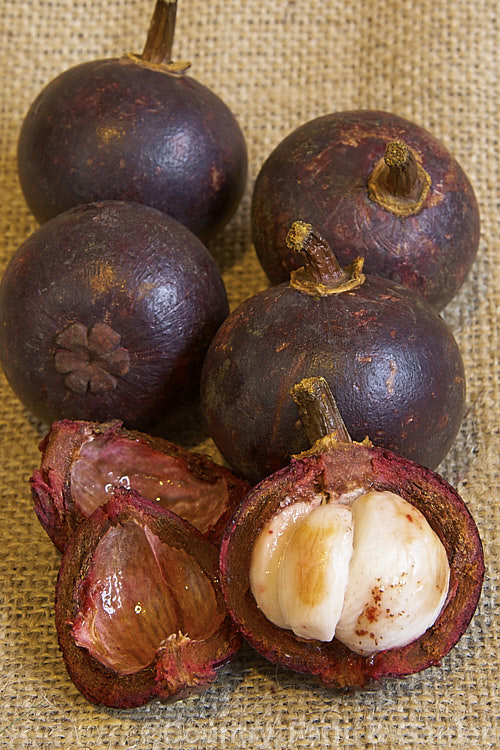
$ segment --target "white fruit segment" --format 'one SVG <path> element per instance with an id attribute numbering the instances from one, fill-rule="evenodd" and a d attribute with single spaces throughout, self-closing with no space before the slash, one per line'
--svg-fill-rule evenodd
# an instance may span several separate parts
<path id="1" fill-rule="evenodd" d="M 354 525 L 354 549 L 342 613 L 335 636 L 356 653 L 369 654 L 377 651 L 402 647 L 420 637 L 436 620 L 445 602 L 449 585 L 449 564 L 443 545 L 421 512 L 415 507 L 394 493 L 388 492 L 370 492 L 357 499 L 352 506 Z"/>
<path id="2" fill-rule="evenodd" d="M 278 574 L 278 599 L 283 618 L 289 628 L 299 637 L 329 641 L 334 637 L 337 623 L 341 613 L 349 572 L 349 564 L 353 551 L 353 534 L 352 513 L 348 507 L 327 503 L 311 511 L 296 527 L 283 553 Z"/>
<path id="3" fill-rule="evenodd" d="M 383 650 L 401 647 L 419 638 L 436 620 L 446 600 L 450 572 L 446 553 L 440 540 L 418 509 L 394 493 L 371 491 L 357 497 L 348 505 L 342 499 L 322 505 L 301 502 L 287 507 L 276 514 L 261 531 L 254 546 L 250 571 L 251 590 L 259 607 L 270 621 L 302 638 L 329 641 L 335 637 L 356 653 L 367 655 Z"/>
<path id="4" fill-rule="evenodd" d="M 283 551 L 287 544 L 298 522 L 311 512 L 313 506 L 304 502 L 298 502 L 284 508 L 270 520 L 260 533 L 253 548 L 250 569 L 250 579 L 251 589 L 259 607 L 270 621 L 279 627 L 287 628 L 288 626 L 282 615 L 278 597 L 278 579 L 279 565 Z"/>

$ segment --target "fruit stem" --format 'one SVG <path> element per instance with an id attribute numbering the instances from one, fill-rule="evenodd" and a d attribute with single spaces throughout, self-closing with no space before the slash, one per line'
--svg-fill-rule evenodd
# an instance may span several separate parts
<path id="1" fill-rule="evenodd" d="M 413 214 L 420 210 L 430 189 L 430 176 L 417 161 L 414 153 L 403 141 L 395 140 L 388 143 L 386 147 L 384 157 L 376 164 L 368 181 L 368 189 L 369 197 L 383 207 L 395 214 L 404 216 Z"/>
<path id="2" fill-rule="evenodd" d="M 178 0 L 156 0 L 155 6 L 151 20 L 145 45 L 141 57 L 144 60 L 155 64 L 168 63 L 172 62 L 172 50 L 174 38 L 177 6 Z"/>
<path id="3" fill-rule="evenodd" d="M 341 267 L 328 243 L 315 231 L 311 224 L 300 221 L 295 221 L 288 232 L 286 240 L 287 247 L 301 256 L 306 275 L 313 281 L 317 283 L 338 285 L 347 279 L 347 274 Z"/>
<path id="4" fill-rule="evenodd" d="M 293 399 L 297 405 L 300 417 L 312 446 L 319 440 L 327 436 L 332 436 L 337 442 L 348 443 L 352 442 L 351 438 L 339 411 L 334 397 L 326 380 L 322 376 L 305 378 L 293 387 L 290 392 Z"/>
<path id="5" fill-rule="evenodd" d="M 387 167 L 386 178 L 386 187 L 389 192 L 398 197 L 407 197 L 414 191 L 417 181 L 417 163 L 414 154 L 403 141 L 393 141 L 388 143 L 385 151 L 384 160 Z"/>
<path id="6" fill-rule="evenodd" d="M 301 292 L 316 296 L 324 296 L 351 290 L 362 284 L 365 278 L 361 271 L 363 264 L 363 258 L 357 258 L 350 267 L 343 269 L 339 264 L 331 247 L 314 229 L 311 224 L 300 221 L 296 221 L 291 225 L 286 238 L 287 247 L 295 252 L 301 257 L 302 266 L 291 273 L 290 285 Z"/>

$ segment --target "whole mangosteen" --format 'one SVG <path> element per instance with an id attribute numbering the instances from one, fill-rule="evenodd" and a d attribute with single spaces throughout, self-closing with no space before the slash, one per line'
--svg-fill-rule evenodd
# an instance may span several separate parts
<path id="1" fill-rule="evenodd" d="M 361 258 L 346 270 L 339 266 L 330 246 L 310 225 L 295 221 L 287 236 L 288 247 L 299 255 L 304 266 L 292 273 L 290 283 L 277 285 L 253 295 L 233 311 L 216 334 L 207 353 L 202 372 L 202 406 L 212 438 L 230 465 L 254 483 L 288 463 L 289 456 L 306 449 L 306 434 L 289 391 L 293 384 L 304 377 L 323 376 L 328 382 L 354 441 L 368 436 L 372 442 L 434 469 L 447 454 L 461 424 L 465 394 L 465 374 L 459 347 L 447 324 L 418 293 L 387 279 L 363 274 Z"/>
<path id="2" fill-rule="evenodd" d="M 358 255 L 364 258 L 366 272 L 402 283 L 420 294 L 438 310 L 442 309 L 458 291 L 468 274 L 478 250 L 480 222 L 479 210 L 472 186 L 458 162 L 436 138 L 422 127 L 391 113 L 367 110 L 329 113 L 301 125 L 278 145 L 263 164 L 255 182 L 251 212 L 252 238 L 260 262 L 273 284 L 286 281 L 299 262 L 284 242 L 289 226 L 296 218 L 311 223 L 335 250 L 339 263 L 348 266 Z"/>
<path id="3" fill-rule="evenodd" d="M 128 428 L 148 429 L 159 421 L 170 422 L 182 409 L 198 400 L 200 371 L 208 345 L 228 312 L 225 288 L 213 258 L 198 238 L 174 219 L 156 209 L 137 203 L 111 201 L 80 206 L 52 218 L 28 237 L 13 256 L 0 283 L 0 361 L 10 385 L 24 405 L 41 421 L 48 424 L 61 418 L 103 421 L 119 418 Z"/>
<path id="4" fill-rule="evenodd" d="M 247 157 L 245 140 L 234 115 L 218 96 L 185 73 L 190 64 L 173 62 L 171 58 L 177 0 L 157 0 L 143 54 L 84 62 L 62 73 L 49 83 L 35 99 L 24 119 L 18 143 L 18 167 L 21 186 L 29 207 L 38 221 L 42 222 L 78 204 L 107 200 L 135 201 L 152 206 L 171 215 L 204 240 L 214 236 L 230 219 L 239 204 L 246 183 Z"/>

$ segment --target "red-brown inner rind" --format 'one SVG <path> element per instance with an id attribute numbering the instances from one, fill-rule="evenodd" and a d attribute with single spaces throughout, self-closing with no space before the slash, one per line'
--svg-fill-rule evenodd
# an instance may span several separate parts
<path id="1" fill-rule="evenodd" d="M 58 549 L 63 550 L 75 528 L 100 505 L 108 501 L 113 486 L 121 485 L 135 490 L 148 499 L 157 502 L 191 523 L 212 542 L 218 543 L 229 518 L 249 488 L 248 483 L 240 479 L 202 454 L 187 451 L 167 440 L 124 429 L 119 421 L 103 424 L 78 421 L 62 420 L 55 423 L 40 445 L 42 456 L 40 468 L 34 471 L 31 481 L 32 493 L 35 510 L 41 523 Z"/>
<path id="2" fill-rule="evenodd" d="M 215 679 L 217 668 L 231 659 L 239 647 L 239 638 L 228 614 L 219 627 L 205 639 L 189 641 L 187 645 L 173 650 L 172 659 L 162 666 L 160 654 L 146 667 L 131 675 L 120 675 L 91 656 L 87 649 L 76 646 L 73 628 L 74 622 L 86 598 L 86 579 L 92 569 L 95 550 L 107 531 L 118 524 L 137 522 L 144 525 L 163 543 L 192 557 L 211 583 L 217 600 L 217 608 L 223 610 L 224 604 L 218 581 L 217 551 L 201 534 L 174 514 L 142 498 L 133 491 L 116 490 L 108 504 L 98 508 L 90 518 L 81 523 L 68 544 L 62 558 L 56 589 L 55 618 L 60 647 L 70 676 L 77 687 L 87 699 L 95 703 L 120 708 L 139 706 L 156 697 L 165 702 L 184 697 L 192 692 L 198 692 Z"/>
<path id="3" fill-rule="evenodd" d="M 309 673 L 331 688 L 362 687 L 382 677 L 401 677 L 438 664 L 457 642 L 469 624 L 478 602 L 484 574 L 484 562 L 480 538 L 472 516 L 456 491 L 439 475 L 389 451 L 354 444 L 340 445 L 336 450 L 292 461 L 290 465 L 264 480 L 251 491 L 229 525 L 222 542 L 220 560 L 222 586 L 227 605 L 243 635 L 257 651 L 271 661 L 301 672 Z M 368 657 L 357 655 L 335 639 L 329 643 L 302 640 L 289 631 L 277 627 L 268 621 L 258 608 L 250 589 L 249 572 L 252 549 L 260 530 L 282 506 L 309 498 L 312 488 L 335 495 L 357 488 L 394 491 L 421 511 L 444 545 L 451 569 L 450 586 L 447 602 L 436 622 L 422 637 L 402 648 L 385 651 Z"/>
<path id="4" fill-rule="evenodd" d="M 178 640 L 204 641 L 219 628 L 225 616 L 225 609 L 217 598 L 212 583 L 193 557 L 184 550 L 164 544 L 150 529 L 148 523 L 129 521 L 113 525 L 101 538 L 94 552 L 92 568 L 85 580 L 85 593 L 81 598 L 81 606 L 73 621 L 72 630 L 77 645 L 86 648 L 97 660 L 120 675 L 135 674 L 150 664 L 162 649 L 175 651 Z"/>

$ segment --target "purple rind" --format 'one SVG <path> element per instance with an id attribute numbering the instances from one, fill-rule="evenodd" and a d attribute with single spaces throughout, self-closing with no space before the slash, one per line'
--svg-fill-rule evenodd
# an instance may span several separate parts
<path id="1" fill-rule="evenodd" d="M 374 445 L 386 448 L 434 470 L 446 456 L 456 437 L 463 417 L 466 386 L 463 359 L 457 342 L 449 326 L 420 295 L 408 288 L 389 280 L 367 275 L 363 283 L 353 290 L 321 296 L 302 292 L 291 283 L 264 289 L 242 302 L 223 322 L 208 348 L 201 375 L 201 405 L 211 438 L 230 466 L 254 484 L 288 464 L 290 456 L 306 450 L 310 444 L 289 389 L 304 378 L 321 376 L 327 381 L 352 440 L 361 442 L 367 435 Z"/>
<path id="2" fill-rule="evenodd" d="M 477 254 L 480 231 L 480 216 L 477 201 L 470 181 L 457 161 L 438 139 L 424 128 L 392 113 L 374 110 L 353 110 L 329 113 L 302 124 L 280 142 L 262 165 L 254 186 L 251 210 L 252 241 L 261 264 L 273 284 L 287 281 L 292 270 L 300 266 L 300 261 L 286 245 L 285 238 L 291 223 L 297 219 L 311 223 L 331 246 L 342 266 L 350 264 L 357 255 L 365 258 L 365 272 L 392 279 L 413 289 L 426 298 L 437 311 L 443 309 L 457 292 L 467 277 Z M 431 178 L 431 188 L 421 208 L 415 215 L 401 216 L 390 212 L 370 198 L 367 187 L 372 170 L 382 157 L 389 141 L 403 140 Z"/>
<path id="3" fill-rule="evenodd" d="M 173 217 L 204 241 L 213 238 L 226 224 L 239 206 L 246 182 L 248 157 L 244 134 L 228 106 L 212 91 L 188 75 L 171 75 L 165 66 L 153 65 L 132 56 L 86 61 L 62 72 L 43 88 L 30 106 L 21 127 L 18 145 L 18 168 L 20 182 L 27 204 L 40 223 L 74 206 L 98 200 L 116 200 L 133 201 L 151 206 Z"/>

